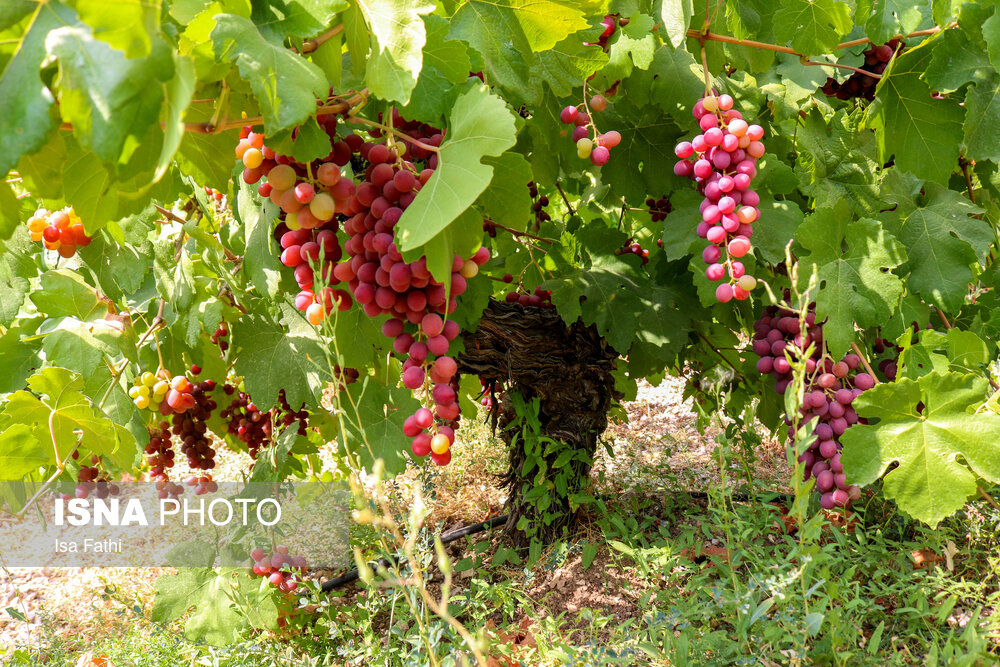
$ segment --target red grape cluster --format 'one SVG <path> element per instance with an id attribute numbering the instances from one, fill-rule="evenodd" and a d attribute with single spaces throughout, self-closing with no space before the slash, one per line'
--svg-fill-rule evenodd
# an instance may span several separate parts
<path id="1" fill-rule="evenodd" d="M 39 209 L 28 219 L 27 224 L 31 239 L 36 242 L 42 242 L 46 249 L 57 251 L 61 257 L 68 258 L 74 255 L 77 247 L 81 247 L 89 245 L 92 239 L 85 232 L 81 221 L 71 206 L 51 213 L 45 209 Z"/>
<path id="2" fill-rule="evenodd" d="M 506 303 L 518 303 L 523 306 L 550 307 L 555 307 L 551 300 L 551 290 L 543 290 L 540 286 L 535 288 L 533 294 L 520 293 L 516 289 L 511 291 L 506 294 L 505 299 Z M 505 276 L 504 281 L 507 282 Z"/>
<path id="3" fill-rule="evenodd" d="M 269 583 L 277 587 L 283 592 L 292 592 L 297 588 L 296 573 L 305 574 L 307 567 L 307 560 L 300 556 L 292 557 L 288 555 L 289 550 L 287 546 L 280 545 L 275 548 L 275 552 L 269 555 L 265 550 L 258 548 L 251 551 L 251 557 L 254 562 L 253 573 L 268 579 Z"/>
<path id="4" fill-rule="evenodd" d="M 547 195 L 540 195 L 536 184 L 533 181 L 528 184 L 530 195 L 533 201 L 532 206 L 532 210 L 535 215 L 535 229 L 537 230 L 543 222 L 551 221 L 551 216 L 543 209 L 550 204 Z"/>
<path id="5" fill-rule="evenodd" d="M 820 502 L 823 508 L 845 507 L 860 496 L 860 487 L 847 484 L 840 457 L 841 444 L 838 439 L 851 425 L 864 422 L 851 405 L 855 398 L 875 385 L 875 379 L 866 372 L 857 372 L 862 360 L 855 354 L 847 354 L 842 360 L 835 362 L 824 353 L 822 324 L 816 322 L 815 304 L 811 304 L 805 318 L 805 332 L 797 312 L 770 305 L 754 326 L 752 349 L 760 358 L 757 364 L 758 372 L 775 377 L 775 391 L 783 395 L 792 379 L 792 370 L 785 351 L 793 346 L 804 351 L 812 342 L 815 351 L 805 362 L 807 383 L 800 413 L 804 424 L 812 424 L 816 440 L 799 458 L 806 471 L 806 478 L 815 477 L 815 487 L 821 495 Z M 786 416 L 791 440 L 795 435 L 790 418 Z"/>
<path id="6" fill-rule="evenodd" d="M 211 197 L 217 202 L 222 202 L 224 195 L 221 191 L 216 190 L 208 186 L 204 186 L 204 190 L 207 196 Z"/>
<path id="7" fill-rule="evenodd" d="M 747 274 L 740 259 L 750 251 L 754 223 L 759 217 L 760 196 L 749 186 L 757 173 L 756 162 L 764 154 L 765 148 L 761 140 L 764 133 L 762 126 L 748 124 L 733 107 L 734 101 L 730 95 L 706 95 L 694 106 L 693 113 L 702 131 L 690 141 L 679 142 L 674 151 L 680 159 L 673 168 L 676 175 L 693 179 L 704 197 L 701 206 L 702 220 L 697 229 L 698 236 L 711 242 L 702 254 L 707 265 L 706 275 L 713 283 L 729 278 L 716 288 L 716 298 L 724 303 L 734 299 L 745 300 L 756 285 L 754 277 Z"/>
<path id="8" fill-rule="evenodd" d="M 147 462 L 150 466 L 150 476 L 156 483 L 159 499 L 176 498 L 185 491 L 183 486 L 170 482 L 168 472 L 175 464 L 175 454 L 172 448 L 170 427 L 170 423 L 166 421 L 160 421 L 156 427 L 148 429 L 150 438 L 145 450 L 147 457 Z"/>
<path id="9" fill-rule="evenodd" d="M 652 222 L 659 222 L 665 220 L 668 214 L 672 209 L 670 202 L 666 196 L 661 196 L 658 200 L 651 197 L 646 199 L 645 203 L 650 213 Z"/>
<path id="10" fill-rule="evenodd" d="M 856 71 L 842 83 L 830 76 L 820 90 L 823 94 L 843 100 L 858 98 L 873 100 L 876 86 L 878 79 Z M 872 45 L 862 53 L 865 60 L 860 68 L 863 71 L 881 75 L 896 51 L 902 44 L 899 39 L 892 39 L 886 44 L 878 46 Z"/>
<path id="11" fill-rule="evenodd" d="M 217 345 L 222 353 L 226 352 L 228 350 L 229 344 L 225 339 L 228 335 L 228 331 L 225 326 L 225 322 L 220 322 L 215 332 L 213 332 L 211 339 L 212 344 Z"/>
<path id="12" fill-rule="evenodd" d="M 106 475 L 103 475 L 98 467 L 100 456 L 94 455 L 91 458 L 91 466 L 84 465 L 79 468 L 77 475 L 77 484 L 73 496 L 66 494 L 59 494 L 62 499 L 67 500 L 74 497 L 83 499 L 88 497 L 92 494 L 101 500 L 110 496 L 118 496 L 120 492 L 118 485 L 110 482 Z M 79 460 L 79 450 L 74 450 L 73 455 L 74 460 Z"/>
<path id="13" fill-rule="evenodd" d="M 172 433 L 180 439 L 182 453 L 186 455 L 190 467 L 195 470 L 209 470 L 215 467 L 215 451 L 208 433 L 207 421 L 217 406 L 209 394 L 215 387 L 215 383 L 210 380 L 191 384 L 189 395 L 193 405 L 183 413 L 174 415 L 172 419 Z"/>
<path id="14" fill-rule="evenodd" d="M 345 290 L 330 288 L 338 282 L 333 276 L 333 266 L 343 254 L 337 234 L 339 227 L 336 215 L 349 212 L 349 204 L 353 199 L 355 187 L 351 179 L 342 177 L 340 168 L 349 163 L 354 150 L 351 144 L 360 142 L 339 141 L 331 144 L 331 152 L 326 157 L 308 164 L 300 163 L 290 156 L 277 154 L 264 144 L 264 135 L 245 126 L 235 152 L 245 166 L 242 177 L 247 184 L 255 184 L 264 176 L 267 180 L 258 187 L 259 196 L 267 197 L 282 210 L 283 220 L 275 230 L 275 236 L 282 248 L 281 263 L 294 270 L 294 276 L 301 290 L 295 299 L 295 305 L 306 313 L 308 320 L 316 326 L 336 307 L 344 311 L 353 305 L 350 296 Z M 332 139 L 336 135 L 336 116 L 324 115 L 316 118 Z"/>
<path id="15" fill-rule="evenodd" d="M 254 404 L 249 395 L 239 391 L 232 403 L 220 413 L 221 418 L 228 420 L 228 432 L 247 445 L 251 457 L 256 461 L 260 448 L 271 438 L 272 430 L 271 415 L 269 411 L 262 411 Z M 228 383 L 224 388 L 224 392 L 230 395 L 236 392 L 236 388 Z"/>
<path id="16" fill-rule="evenodd" d="M 274 411 L 274 422 L 280 422 L 285 428 L 298 421 L 297 433 L 301 436 L 305 436 L 307 432 L 309 412 L 305 409 L 304 403 L 298 410 L 293 410 L 287 401 L 284 389 L 280 389 L 278 395 L 279 405 Z M 335 366 L 334 370 L 335 372 L 339 369 Z"/>
<path id="17" fill-rule="evenodd" d="M 592 120 L 592 113 L 599 113 L 607 107 L 607 101 L 602 94 L 594 94 L 589 101 L 589 105 L 584 105 L 589 111 L 580 111 L 580 105 L 564 107 L 560 113 L 560 119 L 564 124 L 573 125 L 572 139 L 576 145 L 578 157 L 585 159 L 589 158 L 594 166 L 599 166 L 606 164 L 610 158 L 610 150 L 619 144 L 621 140 L 620 132 L 613 130 L 601 134 Z"/>
<path id="18" fill-rule="evenodd" d="M 879 337 L 874 340 L 873 350 L 876 355 L 881 355 L 888 351 L 891 355 L 878 361 L 877 367 L 881 373 L 883 373 L 888 381 L 893 381 L 897 378 L 898 363 L 897 365 L 898 354 L 904 349 L 897 345 L 892 340 Z M 919 332 L 919 327 L 916 323 L 912 324 L 915 333 Z M 927 329 L 933 328 L 928 324 Z"/>
<path id="19" fill-rule="evenodd" d="M 213 480 L 211 475 L 193 475 L 187 479 L 187 485 L 195 489 L 195 495 L 203 495 L 207 493 L 215 493 L 218 489 L 218 484 Z"/>
<path id="20" fill-rule="evenodd" d="M 642 248 L 641 244 L 630 238 L 626 240 L 626 241 L 623 247 L 615 251 L 616 255 L 628 254 L 629 253 L 636 255 L 641 259 L 642 265 L 648 264 L 649 260 L 649 250 Z"/>

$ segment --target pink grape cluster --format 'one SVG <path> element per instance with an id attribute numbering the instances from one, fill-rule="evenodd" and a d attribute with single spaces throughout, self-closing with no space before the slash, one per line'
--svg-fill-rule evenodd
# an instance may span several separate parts
<path id="1" fill-rule="evenodd" d="M 619 132 L 613 130 L 603 133 L 599 133 L 590 113 L 583 111 L 577 106 L 571 106 L 564 107 L 560 113 L 560 119 L 564 124 L 573 125 L 572 140 L 576 145 L 578 157 L 585 159 L 589 158 L 593 165 L 598 166 L 606 164 L 610 158 L 610 150 L 619 144 L 622 138 Z M 590 98 L 588 109 L 592 113 L 599 113 L 607 107 L 607 101 L 603 95 L 597 94 Z"/>
<path id="2" fill-rule="evenodd" d="M 257 548 L 250 553 L 254 563 L 252 570 L 255 575 L 267 578 L 270 584 L 275 586 L 283 592 L 293 592 L 299 585 L 296 579 L 296 573 L 303 574 L 307 571 L 307 560 L 300 556 L 289 556 L 289 547 L 280 544 L 271 555 L 264 550 Z"/>
<path id="3" fill-rule="evenodd" d="M 186 482 L 187 485 L 195 489 L 195 495 L 203 495 L 207 493 L 215 493 L 218 489 L 218 484 L 213 480 L 211 475 L 203 475 L 199 476 L 193 475 L 188 478 Z"/>
<path id="4" fill-rule="evenodd" d="M 111 482 L 101 472 L 98 467 L 101 458 L 94 454 L 91 458 L 91 466 L 83 465 L 78 469 L 77 482 L 73 496 L 64 493 L 59 495 L 62 499 L 68 500 L 74 497 L 79 498 L 87 498 L 92 494 L 97 498 L 102 499 L 119 495 L 120 491 L 118 485 Z M 79 451 L 75 450 L 72 456 L 74 460 L 79 460 Z"/>
<path id="5" fill-rule="evenodd" d="M 247 184 L 254 184 L 265 178 L 258 188 L 259 196 L 268 198 L 282 210 L 283 220 L 275 230 L 275 237 L 282 249 L 280 262 L 294 271 L 294 277 L 301 290 L 295 300 L 296 307 L 305 312 L 308 320 L 315 325 L 320 324 L 334 308 L 347 311 L 353 303 L 347 290 L 331 288 L 338 282 L 333 276 L 333 267 L 343 254 L 337 234 L 340 225 L 335 215 L 347 213 L 356 188 L 350 178 L 342 178 L 341 167 L 349 163 L 353 152 L 348 141 L 331 142 L 331 151 L 326 157 L 309 164 L 300 163 L 290 156 L 277 154 L 264 144 L 265 136 L 244 126 L 235 154 L 245 165 L 242 177 Z M 331 138 L 336 136 L 337 118 L 333 115 L 324 115 L 316 118 Z"/>
<path id="6" fill-rule="evenodd" d="M 750 251 L 754 222 L 758 220 L 760 197 L 749 185 L 757 174 L 756 161 L 764 154 L 763 127 L 746 123 L 740 112 L 733 109 L 734 100 L 730 95 L 706 95 L 694 106 L 693 113 L 702 131 L 691 140 L 678 143 L 674 152 L 680 160 L 674 166 L 675 175 L 695 180 L 704 198 L 700 207 L 702 220 L 697 229 L 698 236 L 711 242 L 702 254 L 707 265 L 706 275 L 713 283 L 728 279 L 716 288 L 716 298 L 724 303 L 734 299 L 745 300 L 756 285 L 756 279 L 745 272 L 744 264 L 739 260 Z"/>
<path id="7" fill-rule="evenodd" d="M 864 391 L 874 386 L 876 380 L 866 372 L 857 372 L 862 360 L 855 354 L 846 354 L 842 360 L 835 362 L 824 353 L 822 323 L 816 323 L 815 304 L 811 304 L 805 318 L 806 331 L 802 331 L 802 323 L 797 312 L 770 305 L 754 326 L 752 349 L 760 358 L 757 364 L 758 372 L 775 377 L 775 391 L 783 395 L 792 380 L 792 368 L 784 353 L 791 347 L 805 350 L 812 342 L 815 352 L 805 361 L 807 384 L 800 413 L 803 423 L 812 425 L 816 438 L 807 451 L 800 455 L 799 460 L 805 467 L 805 479 L 815 478 L 815 488 L 821 494 L 820 503 L 823 508 L 846 507 L 860 496 L 860 487 L 847 484 L 841 460 L 839 437 L 855 423 L 865 423 L 850 404 Z M 791 440 L 795 435 L 791 419 L 786 417 Z"/>
<path id="8" fill-rule="evenodd" d="M 534 292 L 530 294 L 518 292 L 516 289 L 509 292 L 504 296 L 507 303 L 518 303 L 522 306 L 533 306 L 547 308 L 552 308 L 554 305 L 551 300 L 551 290 L 544 290 L 540 286 L 535 288 Z M 506 277 L 511 274 L 504 275 L 504 282 L 510 282 Z"/>

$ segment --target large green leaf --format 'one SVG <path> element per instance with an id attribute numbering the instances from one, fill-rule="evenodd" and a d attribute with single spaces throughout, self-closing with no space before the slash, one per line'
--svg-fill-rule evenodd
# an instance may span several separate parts
<path id="1" fill-rule="evenodd" d="M 530 71 L 530 76 L 528 84 L 530 91 L 528 98 L 533 103 L 539 102 L 543 96 L 543 85 L 547 85 L 557 96 L 567 96 L 585 80 L 605 66 L 608 61 L 608 56 L 600 47 L 584 42 L 579 35 L 573 34 L 549 49 L 535 54 Z"/>
<path id="2" fill-rule="evenodd" d="M 159 30 L 160 10 L 160 0 L 69 0 L 68 4 L 75 9 L 81 20 L 93 29 L 94 36 L 106 42 L 112 47 L 122 51 L 130 59 L 148 56 L 152 48 L 151 36 L 156 35 Z"/>
<path id="3" fill-rule="evenodd" d="M 857 119 L 840 110 L 827 122 L 818 109 L 813 109 L 798 128 L 797 139 L 799 150 L 796 166 L 801 169 L 803 191 L 815 199 L 814 205 L 818 209 L 830 207 L 841 201 L 847 201 L 856 212 L 862 215 L 874 215 L 879 209 L 878 186 L 875 138 L 872 133 L 859 131 Z"/>
<path id="4" fill-rule="evenodd" d="M 82 146 L 92 151 L 106 162 L 117 162 L 128 138 L 141 139 L 151 124 L 157 121 L 163 98 L 162 88 L 157 84 L 173 76 L 173 62 L 166 44 L 158 41 L 149 57 L 130 59 L 104 42 L 94 38 L 87 27 L 64 27 L 51 31 L 46 40 L 47 52 L 58 59 L 59 71 L 57 78 L 60 112 L 64 120 L 73 123 L 74 131 Z"/>
<path id="5" fill-rule="evenodd" d="M 1000 481 L 1000 415 L 988 413 L 972 414 L 972 410 L 985 399 L 988 387 L 986 379 L 980 376 L 955 373 L 931 373 L 915 380 L 905 378 L 893 383 L 880 385 L 863 393 L 854 404 L 862 417 L 880 420 L 874 425 L 855 425 L 840 437 L 844 446 L 842 460 L 849 482 L 863 485 L 873 482 L 895 462 L 899 466 L 885 475 L 884 491 L 904 512 L 934 527 L 944 518 L 959 510 L 976 490 L 976 479 L 981 478 L 993 483 Z M 923 403 L 923 411 L 918 411 L 918 403 Z"/>
<path id="6" fill-rule="evenodd" d="M 968 287 L 974 276 L 972 267 L 977 261 L 983 261 L 993 237 L 989 223 L 974 216 L 982 211 L 960 194 L 937 185 L 920 181 L 893 173 L 887 180 L 890 187 L 884 195 L 887 200 L 896 205 L 895 209 L 880 216 L 886 228 L 904 244 L 909 261 L 900 271 L 909 270 L 908 288 L 918 294 L 926 301 L 934 304 L 946 311 L 958 311 L 968 292 Z"/>
<path id="7" fill-rule="evenodd" d="M 704 92 L 704 83 L 700 75 L 701 67 L 690 53 L 682 49 L 671 50 L 663 46 L 656 52 L 649 72 L 656 77 L 652 83 L 652 97 L 661 107 L 677 121 L 686 125 L 690 122 L 692 107 Z"/>
<path id="8" fill-rule="evenodd" d="M 410 449 L 411 438 L 406 437 L 402 429 L 403 421 L 421 406 L 409 390 L 401 388 L 389 388 L 372 378 L 365 378 L 361 381 L 348 386 L 349 399 L 341 401 L 346 438 L 345 447 L 359 457 L 362 466 L 370 470 L 376 459 L 383 459 L 387 473 L 397 474 L 403 471 L 410 456 L 406 454 Z"/>
<path id="9" fill-rule="evenodd" d="M 195 76 L 193 61 L 184 57 L 175 57 L 175 70 L 174 77 L 165 85 L 166 93 L 167 117 L 165 123 L 164 138 L 154 178 L 158 181 L 163 177 L 183 139 L 185 130 L 184 119 L 184 114 L 191 101 L 194 90 Z"/>
<path id="10" fill-rule="evenodd" d="M 102 303 L 93 287 L 87 284 L 79 274 L 66 268 L 45 272 L 41 278 L 41 288 L 30 295 L 31 300 L 40 312 L 52 317 L 71 316 L 84 321 L 94 319 L 107 313 L 106 305 Z"/>
<path id="11" fill-rule="evenodd" d="M 525 97 L 528 88 L 529 70 L 533 59 L 530 44 L 515 16 L 501 4 L 473 0 L 462 5 L 451 19 L 451 35 L 468 43 L 482 55 L 488 80 L 494 82 L 515 93 Z"/>
<path id="12" fill-rule="evenodd" d="M 774 30 L 776 38 L 781 41 L 788 41 L 798 53 L 809 55 L 829 52 L 852 27 L 850 6 L 839 0 L 782 0 L 781 7 L 774 16 Z"/>
<path id="13" fill-rule="evenodd" d="M 30 289 L 29 281 L 23 277 L 15 275 L 13 268 L 8 263 L 0 263 L 0 326 L 9 327 L 14 320 Z"/>
<path id="14" fill-rule="evenodd" d="M 963 122 L 965 111 L 956 99 L 932 99 L 930 87 L 920 77 L 930 62 L 936 41 L 932 39 L 897 57 L 885 72 L 876 89 L 875 102 L 868 109 L 868 122 L 876 131 L 881 163 L 888 162 L 893 155 L 898 168 L 934 182 L 945 183 L 956 168 L 959 149 L 963 136 Z"/>
<path id="15" fill-rule="evenodd" d="M 47 55 L 45 41 L 50 31 L 62 26 L 75 24 L 75 17 L 72 11 L 59 2 L 37 3 L 30 26 L 21 38 L 12 58 L 6 62 L 0 74 L 0 97 L 4 102 L 4 109 L 0 116 L 0 143 L 4 147 L 0 154 L 0 174 L 6 174 L 18 161 L 21 156 L 39 149 L 44 144 L 53 124 L 49 112 L 53 102 L 53 95 L 42 82 L 39 70 Z"/>
<path id="16" fill-rule="evenodd" d="M 858 3 L 857 14 L 857 22 L 864 25 L 865 33 L 875 44 L 883 44 L 894 36 L 909 33 L 917 29 L 923 18 L 923 5 L 912 0 L 862 0 Z"/>
<path id="17" fill-rule="evenodd" d="M 667 35 L 671 46 L 676 50 L 683 43 L 686 37 L 686 33 L 693 15 L 693 0 L 662 0 L 660 17 L 662 25 Z"/>
<path id="18" fill-rule="evenodd" d="M 974 160 L 989 160 L 993 162 L 1000 162 L 1000 137 L 996 131 L 1000 120 L 1000 75 L 993 71 L 987 80 L 977 82 L 970 88 L 965 101 L 968 117 L 965 127 L 965 144 L 967 148 L 967 157 Z"/>
<path id="19" fill-rule="evenodd" d="M 329 27 L 337 15 L 348 7 L 348 0 L 253 0 L 252 5 L 252 19 L 270 41 L 280 42 L 292 36 L 304 39 L 315 36 Z M 205 0 L 199 0 L 203 5 Z M 227 5 L 227 11 L 231 11 Z"/>
<path id="20" fill-rule="evenodd" d="M 397 101 L 404 105 L 408 102 L 421 71 L 423 60 L 423 48 L 426 41 L 425 27 L 421 15 L 428 14 L 434 10 L 434 2 L 429 0 L 356 0 L 367 21 L 371 37 L 371 54 L 366 64 L 366 82 L 373 95 L 386 100 Z"/>
<path id="21" fill-rule="evenodd" d="M 816 313 L 819 320 L 826 319 L 824 339 L 834 358 L 839 358 L 847 352 L 855 338 L 854 330 L 855 324 L 863 328 L 880 326 L 892 315 L 903 293 L 903 283 L 889 271 L 905 261 L 902 245 L 876 221 L 864 219 L 852 223 L 846 207 L 842 204 L 834 208 L 819 210 L 807 218 L 796 234 L 796 238 L 810 253 L 799 260 L 802 266 L 818 265 L 820 289 L 816 298 Z"/>
<path id="22" fill-rule="evenodd" d="M 278 208 L 268 199 L 259 200 L 256 194 L 251 193 L 251 186 L 241 183 L 237 198 L 237 208 L 242 222 L 246 245 L 246 253 L 244 257 L 244 265 L 258 292 L 272 298 L 277 294 L 281 275 L 280 271 L 279 252 L 274 241 L 272 232 L 274 220 L 278 213 Z"/>
<path id="23" fill-rule="evenodd" d="M 520 153 L 508 152 L 494 158 L 487 158 L 483 161 L 494 167 L 493 178 L 486 190 L 482 193 L 476 205 L 483 210 L 485 216 L 509 228 L 521 231 L 525 230 L 531 216 L 531 198 L 527 185 L 533 179 L 530 165 Z"/>
<path id="24" fill-rule="evenodd" d="M 136 450 L 136 440 L 129 431 L 113 423 L 97 409 L 88 397 L 83 394 L 84 380 L 77 374 L 64 368 L 46 367 L 27 380 L 30 391 L 21 390 L 10 395 L 0 414 L 0 424 L 5 420 L 32 426 L 32 433 L 42 448 L 47 450 L 46 456 L 50 465 L 56 464 L 56 449 L 60 460 L 66 460 L 81 439 L 94 454 L 106 457 L 121 468 L 131 467 Z M 4 442 L 0 438 L 0 451 L 6 450 Z"/>
<path id="25" fill-rule="evenodd" d="M 428 38 L 423 49 L 423 64 L 406 111 L 407 118 L 419 119 L 431 123 L 436 123 L 447 114 L 453 103 L 455 85 L 464 81 L 469 77 L 470 64 L 467 46 L 458 39 L 448 39 L 449 22 L 440 16 L 430 15 L 423 18 Z"/>
<path id="26" fill-rule="evenodd" d="M 934 89 L 942 93 L 954 92 L 970 81 L 987 79 L 993 71 L 983 44 L 978 44 L 973 41 L 962 30 L 948 30 L 939 38 L 940 42 L 934 49 L 931 60 L 922 76 L 923 80 Z"/>
<path id="27" fill-rule="evenodd" d="M 329 86 L 323 73 L 317 66 L 280 45 L 268 42 L 250 20 L 233 14 L 222 14 L 215 17 L 216 25 L 210 34 L 216 54 L 221 61 L 236 63 L 241 75 L 250 85 L 259 103 L 266 131 L 271 133 L 290 128 L 300 123 L 315 112 L 317 99 L 325 99 L 329 91 Z"/>
<path id="28" fill-rule="evenodd" d="M 276 627 L 277 611 L 269 591 L 264 587 L 258 585 L 259 579 L 251 576 L 246 568 L 236 568 L 180 567 L 176 575 L 161 576 L 156 583 L 156 595 L 152 610 L 152 619 L 163 624 L 182 617 L 194 606 L 194 610 L 184 621 L 185 636 L 192 641 L 203 641 L 213 645 L 222 646 L 234 643 L 244 631 L 248 631 L 251 626 L 244 612 L 234 604 L 237 599 L 249 598 L 256 615 L 269 617 Z"/>
<path id="29" fill-rule="evenodd" d="M 311 407 L 318 405 L 321 393 L 331 379 L 330 369 L 322 347 L 315 338 L 286 331 L 281 324 L 261 315 L 251 314 L 240 319 L 232 328 L 232 345 L 240 349 L 234 368 L 238 374 L 243 376 L 246 390 L 260 405 L 276 404 L 279 389 L 284 389 L 289 405 L 305 404 Z"/>
<path id="30" fill-rule="evenodd" d="M 482 157 L 499 155 L 515 143 L 515 118 L 501 99 L 490 93 L 486 85 L 478 85 L 471 88 L 457 99 L 449 118 L 448 134 L 438 153 L 438 165 L 434 173 L 405 212 L 396 228 L 397 242 L 403 251 L 416 249 L 443 232 L 460 214 L 471 206 L 493 179 L 493 167 L 482 163 Z"/>

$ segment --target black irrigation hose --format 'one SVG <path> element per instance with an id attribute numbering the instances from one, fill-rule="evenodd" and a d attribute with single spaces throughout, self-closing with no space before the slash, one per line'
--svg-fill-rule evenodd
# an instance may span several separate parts
<path id="1" fill-rule="evenodd" d="M 442 543 L 448 543 L 469 535 L 485 531 L 507 522 L 508 515 L 502 515 L 485 521 L 442 533 L 440 537 Z M 325 582 L 321 585 L 322 592 L 329 592 L 334 589 L 357 580 L 360 575 L 357 569 Z M 393 559 L 383 558 L 378 561 L 375 569 L 382 567 L 387 568 L 395 563 Z"/>

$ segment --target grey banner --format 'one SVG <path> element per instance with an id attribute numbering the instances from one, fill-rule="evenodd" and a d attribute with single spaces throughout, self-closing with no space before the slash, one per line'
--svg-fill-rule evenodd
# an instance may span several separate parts
<path id="1" fill-rule="evenodd" d="M 279 567 L 342 568 L 350 562 L 349 533 L 351 498 L 343 483 L 241 483 L 219 482 L 202 489 L 184 486 L 184 491 L 171 495 L 157 489 L 154 483 L 122 483 L 109 487 L 77 490 L 75 486 L 45 490 L 21 517 L 9 513 L 6 505 L 0 505 L 0 565 L 7 567 L 78 567 L 251 566 L 256 562 L 273 561 Z M 32 498 L 40 485 L 6 483 L 7 490 L 20 498 Z"/>

